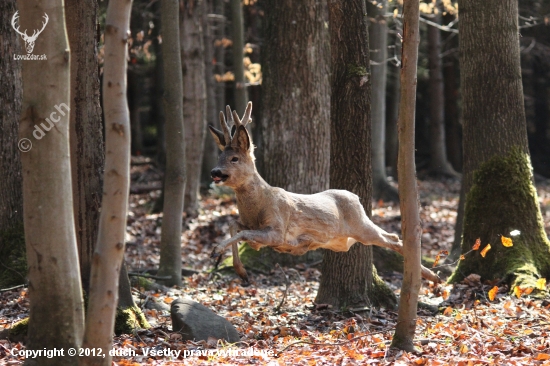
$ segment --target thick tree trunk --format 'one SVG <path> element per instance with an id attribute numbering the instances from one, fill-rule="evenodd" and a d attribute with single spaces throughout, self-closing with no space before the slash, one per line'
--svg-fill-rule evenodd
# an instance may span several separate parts
<path id="1" fill-rule="evenodd" d="M 73 203 L 75 218 L 75 226 L 83 290 L 88 293 L 93 250 L 97 241 L 98 226 L 102 191 L 102 182 L 104 162 L 103 129 L 101 110 L 99 102 L 99 84 L 97 50 L 97 21 L 98 5 L 96 0 L 85 2 L 74 0 L 66 0 L 66 22 L 71 52 L 71 101 L 70 124 L 71 163 L 73 190 Z"/>
<path id="2" fill-rule="evenodd" d="M 430 170 L 437 174 L 456 176 L 456 173 L 448 161 L 447 156 L 445 133 L 444 89 L 442 69 L 442 64 L 440 56 L 441 50 L 441 38 L 439 28 L 428 24 L 428 50 L 429 70 L 430 128 Z M 433 22 L 441 24 L 441 10 L 434 14 Z"/>
<path id="3" fill-rule="evenodd" d="M 180 40 L 182 53 L 181 58 L 183 65 L 183 117 L 185 134 L 185 146 L 187 177 L 187 182 L 185 190 L 184 210 L 190 214 L 195 215 L 198 208 L 201 171 L 206 129 L 206 93 L 204 61 L 204 47 L 202 17 L 205 10 L 205 0 L 184 0 L 182 11 L 182 20 L 180 28 Z"/>
<path id="4" fill-rule="evenodd" d="M 183 109 L 184 101 L 181 97 L 183 93 L 183 84 L 180 46 L 179 23 L 179 4 L 177 0 L 164 0 L 161 7 L 163 43 L 162 48 L 164 67 L 165 90 L 164 95 L 164 107 L 166 118 L 166 167 L 164 183 L 164 210 L 163 215 L 159 275 L 172 277 L 163 283 L 169 286 L 182 286 L 181 273 L 182 264 L 181 251 L 182 213 L 184 202 L 184 192 L 186 188 L 186 150 L 185 138 L 187 133 L 184 129 L 184 120 Z"/>
<path id="5" fill-rule="evenodd" d="M 371 103 L 369 76 L 370 75 L 368 37 L 365 0 L 330 0 L 329 5 L 329 13 L 332 67 L 331 112 L 331 135 L 330 188 L 348 190 L 358 195 L 366 212 L 371 213 L 372 182 L 371 178 L 371 150 L 369 145 L 371 121 L 369 107 Z M 321 282 L 315 302 L 329 304 L 337 308 L 371 305 L 376 306 L 385 305 L 391 307 L 395 305 L 395 298 L 391 292 L 378 288 L 382 282 L 373 280 L 378 275 L 373 271 L 371 246 L 356 244 L 346 253 L 324 251 Z"/>
<path id="6" fill-rule="evenodd" d="M 235 78 L 235 108 L 240 116 L 244 113 L 248 100 L 247 90 L 245 83 L 243 58 L 244 46 L 244 36 L 243 27 L 244 29 L 243 17 L 242 0 L 230 0 L 232 21 L 232 32 L 233 44 L 232 48 L 233 62 L 233 70 Z"/>
<path id="7" fill-rule="evenodd" d="M 110 365 L 112 357 L 108 354 L 111 348 L 118 292 L 120 268 L 124 254 L 128 198 L 131 137 L 129 113 L 126 94 L 127 48 L 127 40 L 132 2 L 124 0 L 111 0 L 108 5 L 105 32 L 105 58 L 103 88 L 103 103 L 105 115 L 105 171 L 98 239 L 94 253 L 91 276 L 90 293 L 83 347 L 101 349 L 106 358 L 88 357 L 79 359 L 82 365 Z"/>
<path id="8" fill-rule="evenodd" d="M 419 1 L 404 1 L 403 12 L 403 41 L 401 79 L 401 99 L 399 111 L 398 132 L 399 140 L 398 175 L 400 203 L 400 208 L 402 216 L 402 227 L 404 266 L 403 281 L 400 295 L 398 321 L 391 346 L 410 352 L 416 351 L 413 342 L 416 326 L 417 304 L 421 283 L 421 253 L 420 240 L 421 232 L 415 162 L 415 118 L 418 48 L 420 40 L 419 29 Z"/>
<path id="9" fill-rule="evenodd" d="M 398 133 L 397 131 L 398 115 L 400 100 L 400 66 L 392 66 L 392 71 L 391 73 L 392 77 L 389 95 L 386 130 L 386 150 L 387 164 L 390 168 L 390 174 L 397 180 L 398 148 Z M 400 58 L 401 56 L 401 40 L 396 36 L 394 53 Z"/>
<path id="10" fill-rule="evenodd" d="M 386 95 L 387 73 L 387 41 L 388 31 L 387 22 L 385 16 L 387 9 L 387 1 L 383 0 L 375 5 L 369 2 L 367 6 L 367 13 L 370 19 L 369 32 L 371 56 L 371 67 L 372 101 L 371 105 L 372 119 L 372 165 L 373 195 L 376 200 L 381 199 L 387 201 L 393 201 L 398 202 L 399 198 L 397 189 L 389 184 L 386 173 L 386 161 L 385 157 L 386 135 Z"/>
<path id="11" fill-rule="evenodd" d="M 464 137 L 464 173 L 465 209 L 462 253 L 469 251 L 476 240 L 480 237 L 482 249 L 490 242 L 492 248 L 483 258 L 478 251 L 468 254 L 458 267 L 450 280 L 458 281 L 471 273 L 478 273 L 484 279 L 504 278 L 514 285 L 534 287 L 536 279 L 550 275 L 550 244 L 546 235 L 534 185 L 528 149 L 522 82 L 521 77 L 518 26 L 518 2 L 511 0 L 488 0 L 483 2 L 464 0 L 461 4 L 460 32 L 461 78 L 463 105 Z M 504 247 L 501 243 L 501 235 L 509 237 L 512 230 L 519 230 L 521 234 L 513 237 L 513 247 Z"/>
<path id="12" fill-rule="evenodd" d="M 143 135 L 140 114 L 139 110 L 143 86 L 142 83 L 142 78 L 138 71 L 134 69 L 135 67 L 128 69 L 127 75 L 128 89 L 127 91 L 128 95 L 128 103 L 130 116 L 132 140 L 131 152 L 135 155 L 140 155 L 143 151 Z"/>
<path id="13" fill-rule="evenodd" d="M 265 36 L 262 65 L 264 70 L 263 81 L 262 120 L 265 180 L 270 184 L 297 193 L 313 193 L 326 190 L 329 184 L 330 114 L 329 51 L 326 24 L 326 2 L 321 0 L 267 0 L 265 4 L 266 12 Z"/>
<path id="14" fill-rule="evenodd" d="M 460 123 L 459 102 L 460 98 L 456 74 L 457 74 L 456 65 L 456 61 L 453 59 L 447 62 L 443 67 L 444 87 L 444 92 L 445 98 L 444 105 L 446 117 L 445 118 L 446 143 L 449 161 L 456 172 L 462 172 L 462 127 Z"/>
<path id="15" fill-rule="evenodd" d="M 0 287 L 7 287 L 24 283 L 26 272 L 24 264 L 23 200 L 21 187 L 22 181 L 21 172 L 20 149 L 25 147 L 18 144 L 18 121 L 21 111 L 22 92 L 21 75 L 22 62 L 14 59 L 14 54 L 21 54 L 20 42 L 11 25 L 11 19 L 16 11 L 16 0 L 11 0 L 0 2 L 0 85 L 4 86 L 0 90 L 0 153 L 0 184 Z"/>
<path id="16" fill-rule="evenodd" d="M 24 1 L 18 2 L 20 29 L 39 29 L 46 13 L 49 18 L 46 32 L 42 33 L 34 48 L 34 54 L 46 54 L 47 61 L 24 61 L 22 74 L 24 90 L 20 124 L 20 137 L 33 142 L 33 148 L 22 155 L 24 219 L 29 284 L 30 314 L 27 350 L 77 347 L 81 345 L 84 319 L 84 315 L 77 249 L 74 225 L 69 144 L 70 66 L 69 48 L 66 34 L 63 2 L 56 0 L 48 0 L 37 4 Z M 55 365 L 74 365 L 78 358 L 67 356 L 60 358 L 27 359 L 26 364 Z M 40 128 L 42 133 L 36 132 Z"/>

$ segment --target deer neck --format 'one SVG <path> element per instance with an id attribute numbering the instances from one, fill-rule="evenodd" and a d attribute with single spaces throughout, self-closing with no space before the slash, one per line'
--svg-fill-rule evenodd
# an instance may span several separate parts
<path id="1" fill-rule="evenodd" d="M 272 188 L 257 172 L 246 184 L 234 189 L 236 194 L 237 201 L 241 222 L 243 225 L 251 227 L 255 227 L 260 224 L 262 213 L 267 207 L 271 206 L 270 202 L 272 198 L 271 190 Z"/>

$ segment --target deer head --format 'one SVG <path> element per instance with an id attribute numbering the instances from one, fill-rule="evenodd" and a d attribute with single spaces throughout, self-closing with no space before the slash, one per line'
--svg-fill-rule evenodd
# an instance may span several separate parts
<path id="1" fill-rule="evenodd" d="M 23 32 L 19 31 L 19 26 L 16 24 L 19 17 L 17 12 L 13 15 L 11 24 L 15 31 L 20 34 L 25 43 L 26 52 L 31 54 L 34 48 L 35 42 L 38 36 L 44 29 L 47 24 L 49 19 L 46 13 L 44 15 L 44 20 L 45 20 L 42 24 L 42 29 L 38 30 L 34 30 L 32 36 L 27 36 L 27 29 Z"/>
<path id="2" fill-rule="evenodd" d="M 209 129 L 216 143 L 222 152 L 219 157 L 217 166 L 210 172 L 215 184 L 226 185 L 235 189 L 243 186 L 249 182 L 249 180 L 257 174 L 254 161 L 254 147 L 245 126 L 251 121 L 252 102 L 249 102 L 243 117 L 240 120 L 236 111 L 231 112 L 230 106 L 226 106 L 226 113 L 229 120 L 226 120 L 223 112 L 220 112 L 220 117 L 221 131 L 209 125 Z"/>

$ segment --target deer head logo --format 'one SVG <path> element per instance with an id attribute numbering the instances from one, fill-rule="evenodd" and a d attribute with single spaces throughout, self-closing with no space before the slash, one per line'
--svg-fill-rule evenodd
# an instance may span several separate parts
<path id="1" fill-rule="evenodd" d="M 19 17 L 17 12 L 13 15 L 11 24 L 15 31 L 20 34 L 25 43 L 25 46 L 27 53 L 32 53 L 37 38 L 45 28 L 47 24 L 49 19 L 47 13 L 44 14 L 44 21 L 42 24 L 42 29 L 38 30 L 34 30 L 32 36 L 27 36 L 27 29 L 23 32 L 19 31 L 19 26 L 16 24 Z"/>

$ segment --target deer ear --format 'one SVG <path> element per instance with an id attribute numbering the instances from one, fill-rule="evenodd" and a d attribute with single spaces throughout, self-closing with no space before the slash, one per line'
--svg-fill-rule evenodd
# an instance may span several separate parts
<path id="1" fill-rule="evenodd" d="M 238 127 L 236 132 L 233 141 L 236 141 L 236 147 L 245 151 L 248 151 L 250 147 L 250 138 L 248 132 L 245 127 L 241 125 L 241 126 Z"/>
<path id="2" fill-rule="evenodd" d="M 222 131 L 218 130 L 212 126 L 208 125 L 209 129 L 217 145 L 222 152 L 224 150 L 226 145 L 224 135 Z"/>

